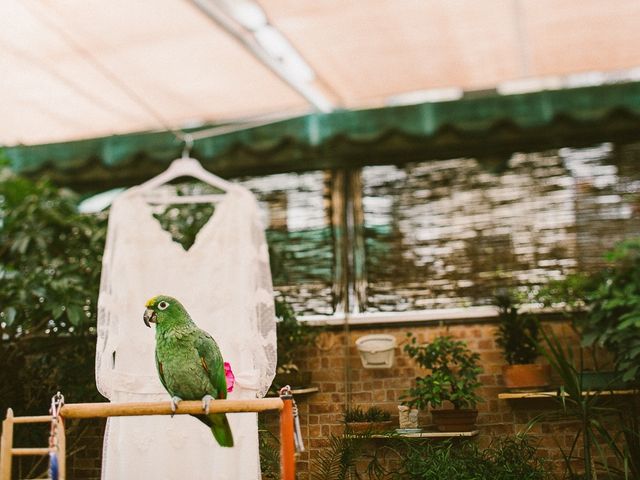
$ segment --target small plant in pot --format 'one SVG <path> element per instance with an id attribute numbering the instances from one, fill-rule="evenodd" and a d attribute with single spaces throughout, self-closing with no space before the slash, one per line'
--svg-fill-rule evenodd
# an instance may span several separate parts
<path id="1" fill-rule="evenodd" d="M 346 410 L 344 414 L 344 421 L 348 432 L 355 433 L 367 432 L 372 433 L 378 433 L 390 430 L 392 425 L 390 413 L 378 407 L 373 406 L 365 410 L 359 406 L 355 406 Z"/>
<path id="2" fill-rule="evenodd" d="M 418 343 L 417 338 L 409 333 L 410 340 L 404 347 L 405 352 L 423 368 L 430 370 L 430 374 L 416 378 L 416 385 L 408 390 L 408 394 L 403 404 L 423 410 L 430 406 L 434 423 L 439 431 L 471 431 L 475 426 L 477 415 L 476 405 L 481 399 L 475 392 L 481 384 L 477 377 L 483 370 L 479 365 L 480 354 L 470 351 L 465 342 L 447 335 L 437 337 L 429 343 L 423 344 Z M 452 404 L 453 408 L 440 408 L 446 403 Z"/>
<path id="3" fill-rule="evenodd" d="M 546 364 L 538 364 L 534 362 L 539 355 L 540 327 L 539 322 L 531 315 L 520 313 L 518 304 L 512 293 L 505 289 L 498 292 L 493 299 L 498 309 L 498 329 L 496 333 L 496 343 L 502 348 L 504 356 L 508 364 L 503 366 L 502 370 L 504 383 L 507 388 L 528 391 L 542 390 L 550 384 L 550 366 Z"/>

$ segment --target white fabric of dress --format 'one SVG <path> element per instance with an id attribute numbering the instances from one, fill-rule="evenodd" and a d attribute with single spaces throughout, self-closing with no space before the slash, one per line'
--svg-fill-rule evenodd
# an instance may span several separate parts
<path id="1" fill-rule="evenodd" d="M 276 372 L 276 329 L 268 250 L 256 200 L 246 188 L 233 184 L 215 207 L 214 213 L 200 231 L 190 249 L 185 251 L 160 225 L 138 186 L 128 190 L 114 201 L 110 213 L 107 240 L 104 254 L 97 327 L 96 378 L 99 391 L 112 402 L 169 401 L 169 396 L 159 381 L 155 365 L 155 332 L 144 325 L 142 318 L 146 301 L 155 295 L 166 294 L 179 299 L 199 327 L 211 333 L 219 345 L 224 359 L 230 363 L 236 377 L 236 384 L 228 399 L 264 397 Z M 102 478 L 108 480 L 146 479 L 187 480 L 235 479 L 250 480 L 260 478 L 257 424 L 257 415 L 253 413 L 227 414 L 235 441 L 234 448 L 220 448 L 208 428 L 196 419 L 188 415 L 131 417 L 115 417 L 108 420 L 103 449 Z"/>

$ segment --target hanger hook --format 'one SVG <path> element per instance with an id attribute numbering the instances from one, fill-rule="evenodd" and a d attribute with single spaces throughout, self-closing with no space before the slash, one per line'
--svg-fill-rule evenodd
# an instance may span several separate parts
<path id="1" fill-rule="evenodd" d="M 189 158 L 190 153 L 193 146 L 194 142 L 193 136 L 189 133 L 185 133 L 184 136 L 184 140 L 185 144 L 183 148 L 182 154 L 182 158 Z"/>

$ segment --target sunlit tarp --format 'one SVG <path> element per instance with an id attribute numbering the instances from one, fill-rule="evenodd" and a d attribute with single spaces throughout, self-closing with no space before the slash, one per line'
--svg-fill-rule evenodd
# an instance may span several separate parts
<path id="1" fill-rule="evenodd" d="M 454 95 L 459 91 L 503 88 L 505 83 L 524 82 L 525 88 L 598 83 L 601 73 L 627 72 L 640 66 L 640 3 L 636 0 L 605 2 L 598 0 L 368 0 L 364 2 L 325 0 L 147 0 L 134 1 L 60 0 L 49 2 L 33 0 L 5 0 L 0 3 L 0 145 L 48 143 L 127 133 L 221 123 L 274 115 L 281 117 L 305 114 L 313 109 L 307 100 L 273 73 L 240 43 L 239 38 L 258 39 L 276 58 L 280 51 L 268 43 L 270 39 L 286 37 L 306 63 L 299 76 L 309 79 L 335 110 L 377 107 Z M 202 12 L 209 7 L 231 11 L 239 37 L 235 38 Z M 250 14 L 258 5 L 268 26 L 257 33 Z"/>

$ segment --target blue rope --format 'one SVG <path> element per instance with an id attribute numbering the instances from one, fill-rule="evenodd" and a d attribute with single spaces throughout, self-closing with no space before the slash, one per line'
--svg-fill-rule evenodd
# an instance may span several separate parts
<path id="1" fill-rule="evenodd" d="M 58 480 L 59 476 L 58 475 L 59 471 L 58 466 L 58 461 L 56 452 L 51 451 L 50 453 L 49 451 L 49 469 L 48 473 L 49 477 L 50 480 Z"/>

